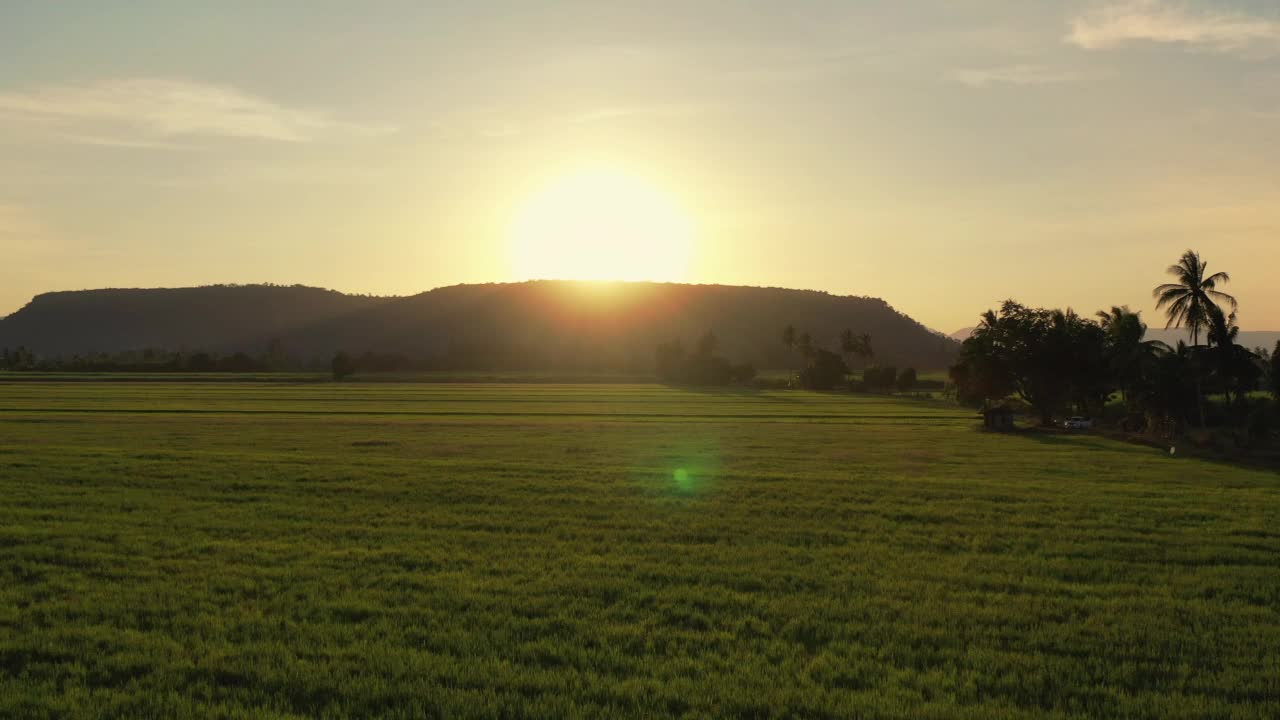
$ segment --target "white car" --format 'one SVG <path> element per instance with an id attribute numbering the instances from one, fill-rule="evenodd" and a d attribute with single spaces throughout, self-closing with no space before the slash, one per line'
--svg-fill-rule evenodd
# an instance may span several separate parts
<path id="1" fill-rule="evenodd" d="M 1080 416 L 1072 416 L 1063 422 L 1064 429 L 1073 430 L 1086 430 L 1092 428 L 1092 422 L 1090 419 Z"/>

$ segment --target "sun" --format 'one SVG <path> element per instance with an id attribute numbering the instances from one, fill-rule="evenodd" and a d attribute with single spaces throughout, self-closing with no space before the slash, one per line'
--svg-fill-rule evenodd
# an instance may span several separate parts
<path id="1" fill-rule="evenodd" d="M 674 198 L 646 179 L 613 169 L 593 168 L 561 175 L 534 192 L 515 208 L 508 231 L 509 248 L 512 276 L 518 279 L 630 280 L 677 281 L 686 279 L 695 235 L 693 219 Z"/>

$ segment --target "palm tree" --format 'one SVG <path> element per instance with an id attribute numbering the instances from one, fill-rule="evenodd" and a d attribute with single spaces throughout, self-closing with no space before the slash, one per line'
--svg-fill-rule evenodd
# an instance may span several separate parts
<path id="1" fill-rule="evenodd" d="M 1172 434 L 1176 433 L 1177 429 L 1187 418 L 1192 407 L 1196 405 L 1198 389 L 1188 381 L 1191 376 L 1199 376 L 1198 358 L 1184 342 L 1179 340 L 1175 346 L 1160 354 L 1153 369 L 1152 381 L 1147 391 L 1149 395 L 1147 401 L 1167 422 L 1171 421 L 1173 426 L 1163 428 Z"/>
<path id="2" fill-rule="evenodd" d="M 1249 376 L 1250 364 L 1257 358 L 1246 349 L 1237 344 L 1239 328 L 1235 323 L 1235 314 L 1227 316 L 1218 307 L 1212 307 L 1208 335 L 1208 340 L 1219 377 L 1222 383 L 1227 407 L 1232 405 L 1232 387 L 1237 381 Z M 1237 400 L 1247 391 L 1243 388 L 1237 388 Z M 1242 367 L 1246 372 L 1238 372 Z"/>
<path id="3" fill-rule="evenodd" d="M 1187 250 L 1176 264 L 1169 267 L 1166 272 L 1175 277 L 1176 282 L 1162 284 L 1153 289 L 1153 295 L 1157 300 L 1156 310 L 1164 309 L 1168 320 L 1166 328 L 1185 327 L 1191 332 L 1193 346 L 1197 346 L 1201 332 L 1209 327 L 1212 319 L 1211 308 L 1216 308 L 1219 302 L 1228 304 L 1233 315 L 1238 308 L 1237 300 L 1232 296 L 1216 289 L 1218 284 L 1230 282 L 1228 273 L 1220 272 L 1206 276 L 1207 264 L 1195 251 Z"/>
<path id="4" fill-rule="evenodd" d="M 869 334 L 864 333 L 856 336 L 851 329 L 846 329 L 841 333 L 840 340 L 840 347 L 843 355 L 848 355 L 852 354 L 862 358 L 874 357 L 874 352 L 871 345 L 871 338 Z"/>
<path id="5" fill-rule="evenodd" d="M 806 331 L 800 333 L 796 339 L 796 346 L 803 357 L 808 358 L 812 356 L 814 352 L 811 335 Z"/>
<path id="6" fill-rule="evenodd" d="M 1133 312 L 1126 306 L 1113 306 L 1110 311 L 1099 311 L 1097 315 L 1100 325 L 1106 334 L 1108 361 L 1117 379 L 1122 398 L 1127 406 L 1134 398 L 1136 387 L 1146 374 L 1159 350 L 1169 348 L 1157 340 L 1143 340 L 1148 326 L 1141 320 L 1140 312 Z"/>
<path id="7" fill-rule="evenodd" d="M 1206 276 L 1207 265 L 1194 250 L 1187 250 L 1175 265 L 1169 267 L 1166 272 L 1175 277 L 1176 282 L 1162 284 L 1153 289 L 1153 295 L 1157 300 L 1156 310 L 1164 309 L 1168 320 L 1166 327 L 1186 327 L 1191 331 L 1193 352 L 1197 346 L 1201 332 L 1211 326 L 1214 311 L 1220 312 L 1218 302 L 1228 303 L 1233 316 L 1238 308 L 1237 300 L 1233 296 L 1217 290 L 1217 284 L 1230 282 L 1229 274 L 1221 272 Z M 1197 369 L 1196 378 L 1196 393 L 1198 401 L 1200 426 L 1204 427 L 1204 406 L 1200 374 Z"/>
<path id="8" fill-rule="evenodd" d="M 840 335 L 840 346 L 843 354 L 848 354 L 853 353 L 857 348 L 857 338 L 851 329 L 846 328 Z"/>

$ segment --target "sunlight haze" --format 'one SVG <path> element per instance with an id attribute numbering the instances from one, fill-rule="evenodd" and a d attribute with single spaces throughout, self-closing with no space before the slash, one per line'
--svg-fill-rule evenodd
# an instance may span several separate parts
<path id="1" fill-rule="evenodd" d="M 360 293 L 409 294 L 444 285 L 536 278 L 639 279 L 806 288 L 877 297 L 943 333 L 974 324 L 979 313 L 1010 296 L 1030 305 L 1071 306 L 1084 314 L 1125 302 L 1160 326 L 1150 291 L 1185 248 L 1195 247 L 1219 270 L 1230 271 L 1245 330 L 1280 330 L 1280 8 L 1264 0 L 1043 2 L 988 0 L 619 3 L 554 0 L 543 2 L 138 2 L 109 9 L 103 2 L 17 2 L 0 7 L 0 251 L 0 315 L 15 311 L 37 293 L 54 290 L 263 282 L 313 285 Z"/>
<path id="2" fill-rule="evenodd" d="M 508 233 L 511 276 L 516 279 L 638 280 L 679 281 L 687 280 L 688 261 L 696 240 L 690 215 L 655 184 L 610 168 L 579 169 L 544 181 L 516 207 Z"/>

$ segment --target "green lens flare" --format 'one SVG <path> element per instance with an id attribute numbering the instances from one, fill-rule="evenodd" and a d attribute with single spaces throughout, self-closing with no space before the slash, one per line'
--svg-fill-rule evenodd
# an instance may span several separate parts
<path id="1" fill-rule="evenodd" d="M 687 490 L 691 488 L 692 484 L 692 479 L 688 470 L 684 468 L 678 468 L 673 472 L 674 479 L 678 487 L 682 490 Z"/>

